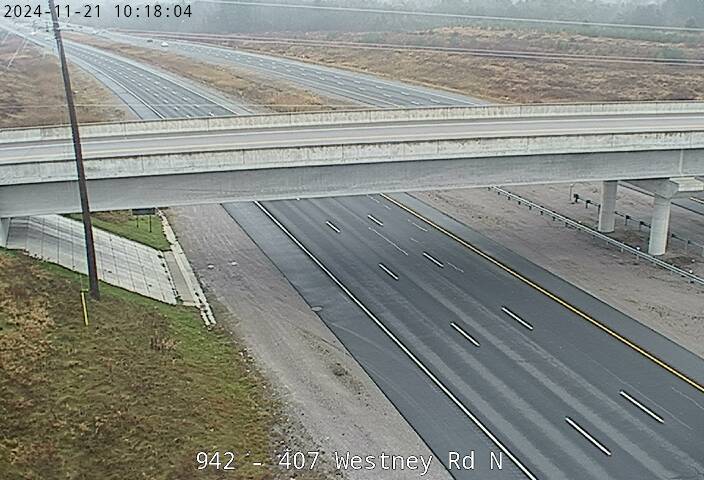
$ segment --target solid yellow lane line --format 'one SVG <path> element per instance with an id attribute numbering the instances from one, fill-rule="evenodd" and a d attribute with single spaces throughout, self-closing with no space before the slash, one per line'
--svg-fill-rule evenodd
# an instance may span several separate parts
<path id="1" fill-rule="evenodd" d="M 697 382 L 630 340 L 571 304 L 539 285 L 463 239 L 412 209 L 385 194 L 381 193 L 382 197 L 438 230 L 511 275 L 564 307 L 608 334 L 637 352 L 667 371 L 690 385 L 704 394 L 704 386 Z"/>

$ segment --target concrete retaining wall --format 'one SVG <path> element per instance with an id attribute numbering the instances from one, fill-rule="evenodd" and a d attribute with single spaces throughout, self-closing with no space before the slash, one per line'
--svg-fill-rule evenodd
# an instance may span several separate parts
<path id="1" fill-rule="evenodd" d="M 85 137 L 108 137 L 133 136 L 166 133 L 216 131 L 246 128 L 265 128 L 315 125 L 346 124 L 433 120 L 437 121 L 490 118 L 517 118 L 552 117 L 586 115 L 628 115 L 704 113 L 704 102 L 648 102 L 644 103 L 608 103 L 586 104 L 498 105 L 463 107 L 344 111 L 311 113 L 274 114 L 194 119 L 184 119 L 94 124 L 81 126 L 81 134 Z M 41 127 L 25 129 L 0 129 L 0 143 L 28 142 L 70 138 L 70 128 L 65 127 Z"/>

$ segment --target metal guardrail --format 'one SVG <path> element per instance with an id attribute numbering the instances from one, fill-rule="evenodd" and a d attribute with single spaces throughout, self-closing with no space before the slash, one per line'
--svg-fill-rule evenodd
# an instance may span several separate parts
<path id="1" fill-rule="evenodd" d="M 704 245 L 698 242 L 681 236 L 673 232 L 669 232 L 669 236 L 671 239 L 681 241 L 686 254 L 693 247 L 700 250 L 700 255 L 704 257 Z M 637 226 L 639 231 L 643 228 L 650 230 L 651 226 L 648 222 L 642 220 L 621 212 L 615 211 L 615 215 L 624 219 L 624 226 L 629 227 L 630 223 L 635 223 Z M 576 193 L 572 195 L 574 203 L 584 202 L 586 208 L 593 204 L 599 212 L 601 207 L 600 203 L 587 198 Z"/>
<path id="2" fill-rule="evenodd" d="M 666 262 L 636 248 L 614 239 L 595 230 L 581 223 L 535 203 L 501 188 L 497 187 L 489 187 L 494 191 L 529 207 L 529 209 L 535 209 L 539 211 L 541 215 L 547 214 L 554 220 L 562 221 L 565 225 L 589 234 L 594 238 L 601 240 L 608 244 L 620 249 L 620 251 L 632 254 L 638 258 L 643 259 L 659 267 L 685 278 L 691 283 L 695 283 L 704 286 L 704 278 Z"/>

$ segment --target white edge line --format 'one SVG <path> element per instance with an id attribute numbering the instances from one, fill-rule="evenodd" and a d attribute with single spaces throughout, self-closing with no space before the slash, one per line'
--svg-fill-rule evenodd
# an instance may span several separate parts
<path id="1" fill-rule="evenodd" d="M 597 440 L 573 420 L 569 417 L 565 417 L 565 421 L 578 432 L 598 448 L 607 456 L 611 456 L 612 452 Z"/>
<path id="2" fill-rule="evenodd" d="M 454 322 L 451 322 L 450 325 L 458 332 L 463 336 L 469 341 L 477 347 L 481 347 L 480 346 L 479 342 L 475 339 L 468 333 L 462 328 Z"/>
<path id="3" fill-rule="evenodd" d="M 389 269 L 382 263 L 379 263 L 378 266 L 385 272 L 395 280 L 398 281 L 399 279 L 399 277 Z"/>
<path id="4" fill-rule="evenodd" d="M 507 314 L 522 325 L 529 330 L 534 330 L 534 327 L 529 323 L 522 319 L 507 308 L 502 306 L 501 310 L 505 313 Z"/>
<path id="5" fill-rule="evenodd" d="M 340 229 L 331 222 L 330 221 L 326 221 L 326 225 L 334 231 L 339 234 L 341 233 Z"/>
<path id="6" fill-rule="evenodd" d="M 511 460 L 524 474 L 529 480 L 539 480 L 530 471 L 458 398 L 390 331 L 363 303 L 356 298 L 352 292 L 339 281 L 335 275 L 331 272 L 284 226 L 259 202 L 253 202 L 310 258 L 362 311 L 363 311 L 420 369 L 443 392 L 502 452 L 508 456 Z"/>
<path id="7" fill-rule="evenodd" d="M 664 424 L 664 419 L 655 413 L 623 390 L 618 393 L 624 398 L 643 411 L 657 421 L 662 424 Z"/>

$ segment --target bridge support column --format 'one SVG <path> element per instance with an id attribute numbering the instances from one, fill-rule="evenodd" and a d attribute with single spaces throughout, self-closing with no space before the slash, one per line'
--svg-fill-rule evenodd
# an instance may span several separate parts
<path id="1" fill-rule="evenodd" d="M 663 255 L 666 251 L 669 234 L 669 225 L 671 209 L 671 199 L 654 194 L 654 205 L 651 224 L 649 244 L 649 253 L 656 256 Z"/>
<path id="2" fill-rule="evenodd" d="M 10 224 L 10 218 L 0 218 L 0 247 L 6 247 L 9 234 Z"/>
<path id="3" fill-rule="evenodd" d="M 610 233 L 614 231 L 615 227 L 615 212 L 617 192 L 618 185 L 618 181 L 602 181 L 601 200 L 601 205 L 599 213 L 598 231 L 604 233 Z"/>

